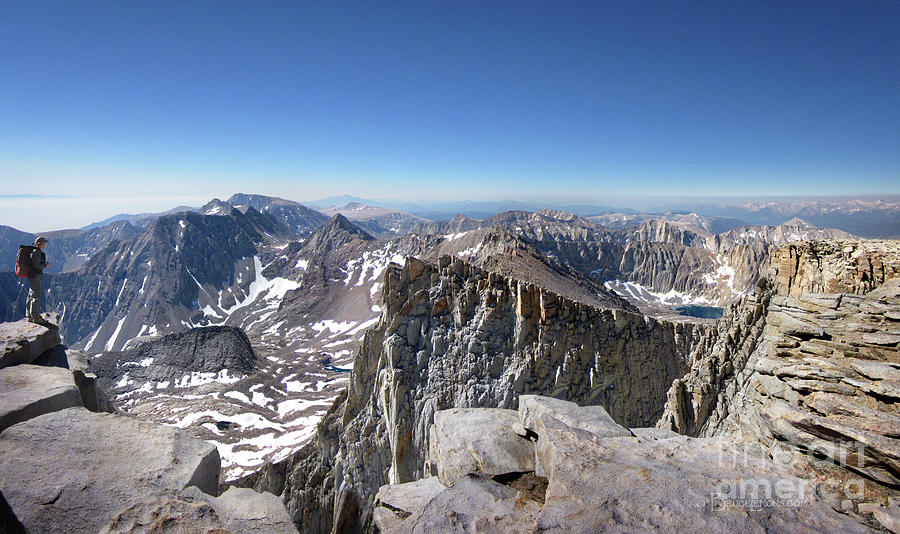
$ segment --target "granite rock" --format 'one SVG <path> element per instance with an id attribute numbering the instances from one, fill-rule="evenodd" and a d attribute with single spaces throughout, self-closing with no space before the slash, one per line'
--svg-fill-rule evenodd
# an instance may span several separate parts
<path id="1" fill-rule="evenodd" d="M 120 511 L 145 499 L 148 495 L 179 491 L 193 484 L 210 493 L 216 492 L 220 465 L 218 452 L 212 444 L 186 436 L 182 431 L 113 414 L 97 414 L 82 408 L 70 408 L 40 416 L 7 428 L 0 436 L 0 490 L 18 519 L 29 532 L 79 533 L 96 531 L 108 524 Z"/>
<path id="2" fill-rule="evenodd" d="M 58 368 L 50 368 L 24 364 L 0 369 L 0 432 L 13 425 L 44 414 L 82 405 L 81 395 L 70 371 Z"/>

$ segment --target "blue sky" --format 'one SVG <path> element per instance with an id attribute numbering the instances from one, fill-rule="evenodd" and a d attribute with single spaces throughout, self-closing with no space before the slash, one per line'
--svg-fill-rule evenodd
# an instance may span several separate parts
<path id="1" fill-rule="evenodd" d="M 160 209 L 244 191 L 308 200 L 343 193 L 372 198 L 436 199 L 563 198 L 601 202 L 616 195 L 787 195 L 900 193 L 900 2 L 878 2 L 201 2 L 0 2 L 0 194 L 53 194 L 78 198 L 55 199 L 46 216 L 78 220 L 79 197 L 90 216 L 81 225 L 119 212 Z M 10 207 L 0 223 L 16 226 Z"/>

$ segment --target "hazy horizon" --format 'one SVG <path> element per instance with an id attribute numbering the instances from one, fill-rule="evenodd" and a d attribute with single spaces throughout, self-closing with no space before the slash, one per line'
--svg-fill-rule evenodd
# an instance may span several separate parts
<path id="1" fill-rule="evenodd" d="M 341 207 L 351 200 L 343 197 L 357 198 L 372 205 L 383 206 L 403 211 L 404 203 L 423 209 L 432 209 L 443 214 L 445 220 L 454 213 L 453 208 L 466 205 L 475 206 L 485 205 L 488 211 L 499 212 L 505 204 L 512 210 L 522 205 L 535 209 L 546 208 L 553 209 L 597 207 L 597 214 L 616 210 L 644 213 L 698 210 L 703 207 L 735 207 L 741 204 L 774 202 L 793 203 L 815 202 L 836 203 L 857 200 L 867 202 L 882 201 L 890 203 L 900 202 L 900 195 L 816 195 L 794 196 L 719 196 L 697 197 L 673 196 L 610 196 L 599 198 L 581 198 L 561 197 L 546 199 L 523 197 L 516 198 L 444 199 L 363 198 L 347 193 L 320 198 L 299 199 L 256 191 L 246 190 L 223 195 L 203 197 L 98 198 L 69 196 L 53 196 L 0 194 L 0 225 L 35 234 L 43 232 L 82 228 L 117 216 L 162 213 L 178 208 L 198 208 L 215 198 L 225 200 L 238 193 L 263 195 L 298 202 L 314 209 L 313 205 L 335 198 L 334 206 Z M 41 213 L 39 222 L 34 220 L 32 213 Z"/>

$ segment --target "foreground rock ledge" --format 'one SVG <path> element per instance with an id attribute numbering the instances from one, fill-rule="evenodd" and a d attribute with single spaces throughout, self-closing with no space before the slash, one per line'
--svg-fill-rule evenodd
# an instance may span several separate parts
<path id="1" fill-rule="evenodd" d="M 58 324 L 58 315 L 54 313 L 46 313 L 41 316 L 51 324 L 44 326 L 29 322 L 24 319 L 15 322 L 3 323 L 0 329 L 0 368 L 23 364 L 33 363 L 40 355 L 56 346 L 60 343 Z"/>
<path id="2" fill-rule="evenodd" d="M 212 444 L 190 437 L 178 430 L 118 415 L 92 413 L 83 408 L 70 408 L 37 417 L 6 429 L 0 436 L 0 490 L 18 519 L 28 532 L 80 533 L 97 531 L 108 523 L 124 508 L 159 493 L 179 491 L 189 486 L 196 486 L 205 492 L 216 494 L 220 462 L 217 450 Z"/>
<path id="3" fill-rule="evenodd" d="M 82 396 L 74 381 L 72 372 L 66 369 L 44 367 L 32 365 L 19 365 L 12 367 L 0 369 L 0 432 L 13 425 L 44 414 L 68 408 L 82 406 Z"/>
<path id="4" fill-rule="evenodd" d="M 534 473 L 488 473 L 473 469 L 445 485 L 435 478 L 381 488 L 376 499 L 375 522 L 383 533 L 490 531 L 514 533 L 535 532 L 546 533 L 643 532 L 800 533 L 829 532 L 855 533 L 872 532 L 869 528 L 817 499 L 814 487 L 768 459 L 747 455 L 727 439 L 693 438 L 666 432 L 630 431 L 610 421 L 594 406 L 588 410 L 552 399 L 530 397 L 520 402 L 521 424 L 536 441 L 535 452 L 546 478 Z M 428 459 L 443 475 L 457 473 L 462 465 L 452 454 Z M 453 426 L 443 425 L 438 440 L 453 440 Z M 477 435 L 478 430 L 460 425 L 459 436 Z M 481 445 L 478 453 L 504 449 Z M 503 465 L 485 457 L 480 465 Z M 452 419 L 461 424 L 458 411 Z M 440 465 L 452 461 L 452 469 Z"/>

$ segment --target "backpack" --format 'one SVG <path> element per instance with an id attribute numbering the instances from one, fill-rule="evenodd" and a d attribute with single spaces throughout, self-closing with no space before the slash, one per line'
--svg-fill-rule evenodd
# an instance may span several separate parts
<path id="1" fill-rule="evenodd" d="M 18 250 L 15 267 L 15 272 L 18 277 L 27 279 L 33 270 L 33 266 L 31 257 L 34 251 L 37 247 L 26 245 L 21 245 Z"/>

